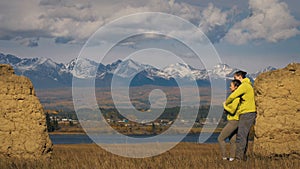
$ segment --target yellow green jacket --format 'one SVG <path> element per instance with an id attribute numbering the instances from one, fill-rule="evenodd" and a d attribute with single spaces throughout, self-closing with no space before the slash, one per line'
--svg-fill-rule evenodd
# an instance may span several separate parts
<path id="1" fill-rule="evenodd" d="M 226 106 L 227 106 L 232 103 L 235 99 L 241 97 L 243 101 L 241 103 L 239 107 L 239 114 L 244 114 L 254 112 L 256 112 L 256 107 L 254 97 L 254 90 L 251 83 L 249 78 L 246 78 L 241 81 L 242 82 L 240 86 L 233 92 L 232 92 L 226 100 L 225 105 Z"/>
<path id="2" fill-rule="evenodd" d="M 239 120 L 240 111 L 239 107 L 240 103 L 240 99 L 239 97 L 235 99 L 231 102 L 231 103 L 227 105 L 223 104 L 224 109 L 228 112 L 227 119 L 228 120 Z"/>

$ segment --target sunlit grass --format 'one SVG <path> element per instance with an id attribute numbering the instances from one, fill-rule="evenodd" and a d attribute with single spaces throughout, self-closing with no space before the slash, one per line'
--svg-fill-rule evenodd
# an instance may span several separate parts
<path id="1" fill-rule="evenodd" d="M 291 159 L 286 157 L 278 158 L 261 158 L 252 156 L 250 152 L 247 162 L 235 162 L 223 161 L 220 159 L 219 148 L 217 144 L 205 144 L 185 143 L 181 143 L 172 149 L 158 156 L 140 159 L 136 158 L 128 158 L 117 156 L 106 151 L 94 144 L 84 145 L 85 144 L 77 145 L 54 145 L 54 149 L 52 159 L 48 161 L 28 161 L 17 159 L 10 159 L 0 158 L 0 169 L 7 169 L 15 168 L 22 169 L 31 169 L 35 168 L 48 169 L 75 169 L 73 168 L 88 169 L 100 168 L 109 169 L 116 169 L 120 168 L 125 169 L 153 169 L 161 168 L 172 169 L 187 169 L 189 168 L 210 169 L 214 168 L 219 169 L 251 169 L 278 168 L 283 169 L 298 168 L 300 165 L 299 159 Z"/>

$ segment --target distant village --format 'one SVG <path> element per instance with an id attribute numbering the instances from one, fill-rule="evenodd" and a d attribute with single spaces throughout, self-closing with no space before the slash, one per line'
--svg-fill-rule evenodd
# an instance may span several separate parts
<path id="1" fill-rule="evenodd" d="M 125 118 L 121 118 L 113 116 L 115 117 L 111 118 L 106 117 L 105 120 L 111 127 L 115 128 L 122 129 L 126 128 L 131 131 L 134 130 L 143 129 L 148 131 L 149 132 L 156 132 L 156 130 L 161 131 L 168 128 L 169 127 L 174 123 L 174 119 L 163 118 L 159 118 L 155 120 L 150 122 L 146 121 L 142 121 L 139 123 L 131 121 Z M 76 114 L 73 113 L 73 114 L 61 112 L 50 110 L 45 110 L 48 129 L 49 132 L 59 131 L 63 132 L 82 131 L 79 121 L 77 118 Z M 210 125 L 214 126 L 217 124 L 221 125 L 225 122 L 223 118 L 222 118 L 219 122 L 217 118 L 200 118 L 195 121 L 189 120 L 181 120 L 178 122 L 184 126 L 193 123 L 194 123 L 193 128 L 201 128 L 205 125 Z"/>

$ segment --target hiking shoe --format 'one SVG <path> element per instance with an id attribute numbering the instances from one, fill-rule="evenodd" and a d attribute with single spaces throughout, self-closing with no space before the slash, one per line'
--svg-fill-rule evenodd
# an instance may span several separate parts
<path id="1" fill-rule="evenodd" d="M 228 162 L 229 161 L 231 162 L 235 160 L 235 158 L 228 158 Z"/>
<path id="2" fill-rule="evenodd" d="M 228 160 L 230 158 L 224 157 L 223 156 L 222 160 Z"/>

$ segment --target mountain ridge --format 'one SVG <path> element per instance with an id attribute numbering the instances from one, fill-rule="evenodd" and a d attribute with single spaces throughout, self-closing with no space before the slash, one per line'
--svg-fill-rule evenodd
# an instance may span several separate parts
<path id="1" fill-rule="evenodd" d="M 0 63 L 13 65 L 16 75 L 23 75 L 30 78 L 36 88 L 49 88 L 72 87 L 72 77 L 83 80 L 90 78 L 96 78 L 96 87 L 107 87 L 111 85 L 112 79 L 119 81 L 121 86 L 126 81 L 131 80 L 130 85 L 135 86 L 151 85 L 166 86 L 178 86 L 177 82 L 181 82 L 180 84 L 190 85 L 195 80 L 199 86 L 209 86 L 209 78 L 220 79 L 228 79 L 232 78 L 234 72 L 240 69 L 233 68 L 226 64 L 220 63 L 210 70 L 192 68 L 192 66 L 182 63 L 177 63 L 169 65 L 162 69 L 156 68 L 150 65 L 142 64 L 136 61 L 130 59 L 122 61 L 118 60 L 110 64 L 105 65 L 88 59 L 74 59 L 65 64 L 61 63 L 57 63 L 48 58 L 22 58 L 9 54 L 0 53 Z M 257 75 L 263 72 L 277 69 L 270 66 L 262 70 L 248 75 L 250 78 L 255 79 Z"/>

